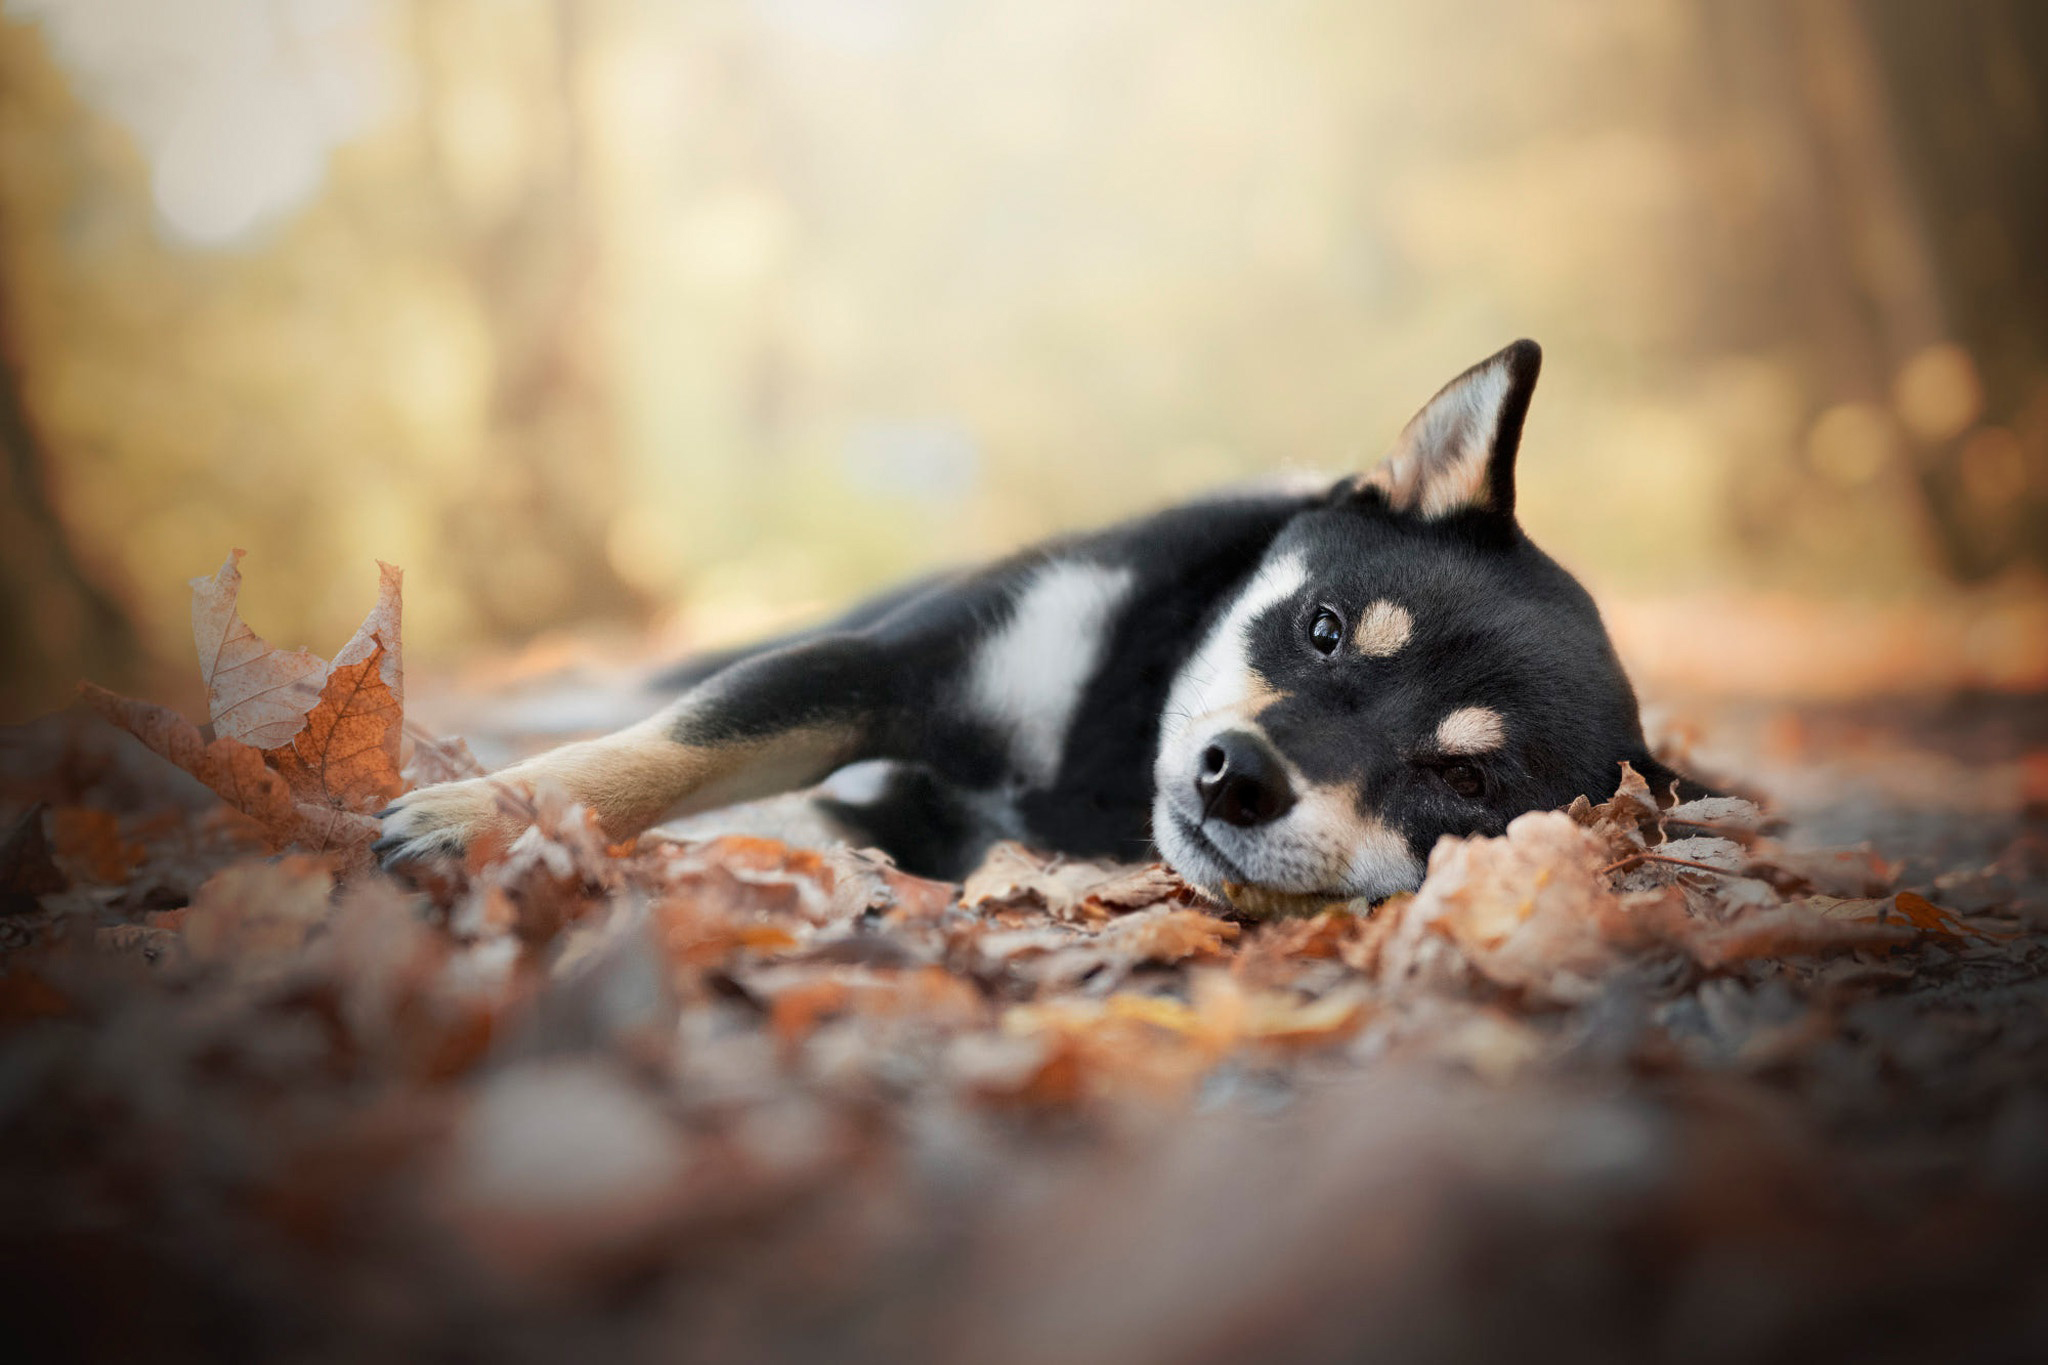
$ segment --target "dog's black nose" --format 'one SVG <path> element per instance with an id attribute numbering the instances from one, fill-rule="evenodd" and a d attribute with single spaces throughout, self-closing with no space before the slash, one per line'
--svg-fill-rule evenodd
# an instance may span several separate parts
<path id="1" fill-rule="evenodd" d="M 1205 818 L 1213 816 L 1241 828 L 1266 823 L 1285 813 L 1296 802 L 1279 756 L 1261 739 L 1244 731 L 1227 731 L 1215 737 L 1203 754 L 1196 785 Z"/>

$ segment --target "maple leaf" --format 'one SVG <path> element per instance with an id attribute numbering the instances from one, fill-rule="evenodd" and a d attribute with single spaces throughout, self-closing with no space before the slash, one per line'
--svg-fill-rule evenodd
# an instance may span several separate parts
<path id="1" fill-rule="evenodd" d="M 379 650 L 383 651 L 377 673 L 402 709 L 403 679 L 401 634 L 403 570 L 378 560 L 379 590 L 377 599 L 357 630 L 334 657 L 333 666 L 337 668 L 361 663 Z M 399 737 L 395 728 L 388 742 L 394 764 L 399 756 Z"/>
<path id="2" fill-rule="evenodd" d="M 249 628 L 236 611 L 243 552 L 235 549 L 216 576 L 192 580 L 195 638 L 214 731 L 212 739 L 170 710 L 122 697 L 88 683 L 80 687 L 91 706 L 256 821 L 272 847 L 344 852 L 350 862 L 361 861 L 378 825 L 366 814 L 408 789 L 400 768 L 404 731 L 400 634 L 402 571 L 380 561 L 379 599 L 331 665 L 311 653 L 276 651 Z M 451 766 L 467 754 L 457 740 L 446 746 L 430 739 L 436 760 Z"/>
<path id="3" fill-rule="evenodd" d="M 378 824 L 367 816 L 295 800 L 289 783 L 265 763 L 263 751 L 233 739 L 217 738 L 208 742 L 196 727 L 170 709 L 126 698 L 85 682 L 80 686 L 84 699 L 112 723 L 129 732 L 154 751 L 199 780 L 232 807 L 255 820 L 273 849 L 295 846 L 316 852 L 340 851 L 360 856 L 377 833 Z"/>
<path id="4" fill-rule="evenodd" d="M 234 548 L 216 575 L 191 579 L 193 633 L 215 736 L 269 748 L 286 743 L 303 725 L 328 667 L 324 660 L 304 650 L 281 651 L 267 643 L 244 622 L 236 609 L 241 579 L 238 564 L 246 551 Z"/>
<path id="5" fill-rule="evenodd" d="M 403 722 L 400 698 L 379 672 L 386 652 L 380 642 L 360 662 L 335 664 L 316 704 L 290 742 L 264 752 L 298 800 L 367 813 L 389 803 L 407 788 L 398 767 L 398 751 Z"/>

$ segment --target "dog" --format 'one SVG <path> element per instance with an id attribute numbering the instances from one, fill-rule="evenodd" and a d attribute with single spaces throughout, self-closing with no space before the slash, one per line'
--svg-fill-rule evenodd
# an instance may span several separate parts
<path id="1" fill-rule="evenodd" d="M 984 569 L 912 583 L 819 628 L 693 662 L 672 677 L 681 694 L 656 716 L 615 734 L 553 749 L 489 777 L 423 787 L 385 809 L 375 851 L 390 866 L 517 836 L 521 803 L 499 800 L 501 783 L 557 784 L 620 840 L 665 820 L 833 780 L 819 803 L 856 842 L 879 847 L 909 871 L 957 879 L 994 838 L 1009 837 L 1069 856 L 1160 857 L 1186 880 L 1226 903 L 1262 894 L 1318 900 L 1376 900 L 1420 885 L 1428 853 L 1442 835 L 1499 835 L 1515 815 L 1613 793 L 1625 760 L 1663 794 L 1680 778 L 1648 752 L 1635 696 L 1588 592 L 1526 537 L 1515 518 L 1515 463 L 1542 353 L 1522 339 L 1451 380 L 1403 429 L 1390 455 L 1369 471 L 1312 487 L 1225 494 L 1032 548 Z"/>

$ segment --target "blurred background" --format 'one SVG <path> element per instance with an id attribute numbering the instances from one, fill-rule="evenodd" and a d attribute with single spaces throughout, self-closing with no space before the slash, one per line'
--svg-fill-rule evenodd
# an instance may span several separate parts
<path id="1" fill-rule="evenodd" d="M 0 519 L 7 721 L 63 704 L 80 675 L 176 701 L 195 695 L 185 582 L 246 547 L 244 615 L 274 642 L 332 652 L 372 599 L 375 557 L 406 568 L 406 647 L 416 670 L 611 647 L 652 657 L 782 624 L 900 576 L 1269 471 L 1362 465 L 1443 380 L 1520 334 L 1542 340 L 1548 360 L 1522 459 L 1523 521 L 1600 595 L 1632 664 L 1652 685 L 1823 695 L 2048 684 L 2048 8 L 2028 0 L 1453 0 L 1425 5 L 1344 0 L 697 0 L 0 0 Z"/>

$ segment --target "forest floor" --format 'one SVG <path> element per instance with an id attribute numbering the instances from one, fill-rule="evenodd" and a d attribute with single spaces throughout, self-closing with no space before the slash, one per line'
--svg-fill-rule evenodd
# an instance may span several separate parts
<path id="1" fill-rule="evenodd" d="M 535 830 L 415 883 L 368 866 L 366 813 L 412 782 L 466 769 L 467 753 L 407 717 L 394 574 L 377 611 L 333 662 L 269 649 L 235 615 L 233 564 L 200 585 L 199 630 L 216 629 L 207 726 L 109 694 L 0 739 L 0 1321 L 45 1358 L 377 1358 L 966 1361 L 1997 1359 L 2048 1357 L 2048 696 L 1992 694 L 1810 705 L 1667 699 L 1714 771 L 1754 796 L 1664 808 L 1637 782 L 1603 805 L 1524 817 L 1500 840 L 1445 841 L 1417 895 L 1260 920 L 1207 903 L 1163 869 L 1057 862 L 1005 844 L 962 886 L 911 878 L 871 855 L 731 833 L 612 846 L 552 793 L 527 794 Z M 426 709 L 466 726 L 490 759 L 637 704 L 630 694 L 546 684 L 503 698 L 443 689 Z"/>

